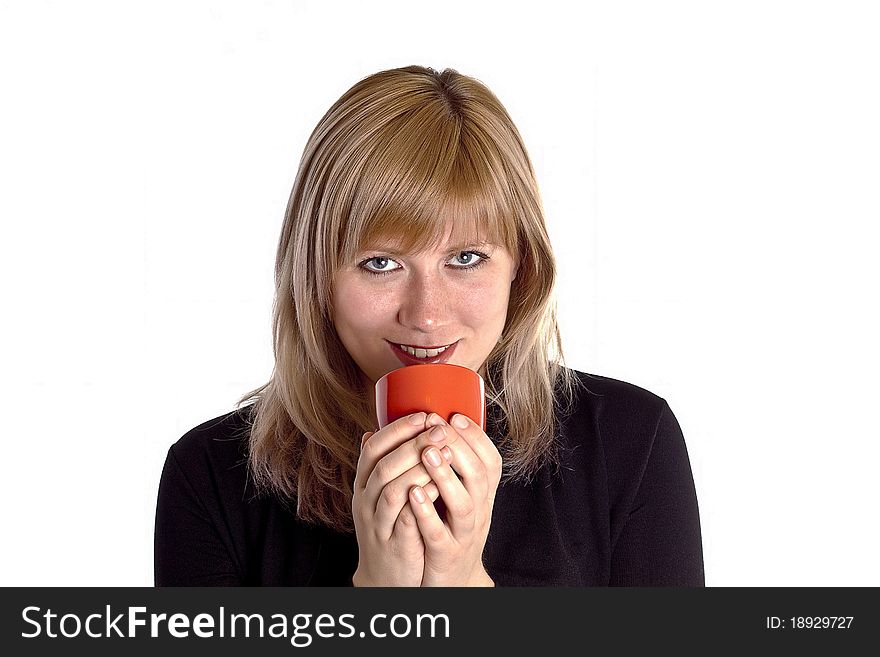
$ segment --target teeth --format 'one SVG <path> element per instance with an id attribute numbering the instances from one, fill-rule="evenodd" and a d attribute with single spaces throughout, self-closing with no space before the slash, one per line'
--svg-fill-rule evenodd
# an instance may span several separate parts
<path id="1" fill-rule="evenodd" d="M 447 349 L 449 345 L 436 349 L 431 349 L 413 348 L 403 344 L 399 345 L 400 349 L 418 358 L 431 358 L 435 357 Z"/>

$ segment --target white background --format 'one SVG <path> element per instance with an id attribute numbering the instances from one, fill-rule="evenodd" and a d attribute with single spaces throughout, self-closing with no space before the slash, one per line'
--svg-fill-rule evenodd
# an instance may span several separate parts
<path id="1" fill-rule="evenodd" d="M 878 510 L 878 226 L 880 203 L 880 21 L 870 2 L 384 2 L 50 2 L 0 1 L 0 279 L 2 286 L 2 442 L 0 582 L 5 585 L 151 585 L 153 516 L 159 475 L 168 447 L 189 428 L 230 410 L 239 395 L 266 382 L 273 365 L 270 328 L 274 256 L 285 205 L 306 138 L 327 108 L 356 81 L 378 70 L 412 64 L 454 68 L 487 84 L 502 100 L 522 133 L 535 165 L 560 269 L 559 303 L 569 366 L 632 382 L 665 397 L 681 423 L 690 453 L 701 513 L 708 586 L 880 586 Z"/>

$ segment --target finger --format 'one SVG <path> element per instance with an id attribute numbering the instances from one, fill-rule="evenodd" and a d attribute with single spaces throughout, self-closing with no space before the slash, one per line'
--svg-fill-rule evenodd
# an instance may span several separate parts
<path id="1" fill-rule="evenodd" d="M 474 529 L 475 523 L 475 501 L 468 492 L 459 478 L 453 471 L 450 464 L 435 447 L 430 447 L 423 451 L 423 462 L 428 473 L 436 485 L 446 508 L 446 517 L 452 535 L 461 540 L 466 539 Z"/>
<path id="2" fill-rule="evenodd" d="M 459 438 L 455 440 L 448 440 L 446 445 L 452 453 L 451 465 L 458 475 L 473 501 L 489 499 L 489 485 L 488 468 L 479 457 L 471 446 L 471 442 L 477 442 L 477 438 L 472 437 L 470 443 L 463 435 L 467 430 L 443 423 L 446 427 L 448 434 Z M 426 419 L 426 424 L 430 425 L 434 422 L 444 422 L 436 414 L 432 414 Z"/>
<path id="3" fill-rule="evenodd" d="M 362 448 L 355 473 L 355 488 L 362 491 L 365 487 L 370 474 L 378 461 L 387 453 L 402 443 L 425 430 L 424 421 L 426 417 L 426 413 L 420 412 L 399 418 L 368 437 L 366 441 L 362 441 Z"/>
<path id="4" fill-rule="evenodd" d="M 392 534 L 389 540 L 399 541 L 405 543 L 409 541 L 415 542 L 423 540 L 419 529 L 418 524 L 410 504 L 406 504 L 401 510 L 393 526 Z"/>
<path id="5" fill-rule="evenodd" d="M 497 448 L 480 426 L 463 414 L 457 414 L 452 417 L 451 426 L 463 440 L 457 442 L 466 442 L 485 468 L 490 496 L 493 498 L 500 479 L 502 467 L 502 458 Z M 457 460 L 453 458 L 453 463 L 458 470 Z"/>
<path id="6" fill-rule="evenodd" d="M 408 492 L 414 485 L 427 486 L 431 484 L 432 480 L 423 464 L 420 462 L 384 486 L 378 495 L 374 516 L 375 532 L 382 540 L 388 540 L 395 529 L 395 524 L 401 511 L 406 505 L 408 501 Z M 433 500 L 440 496 L 435 485 L 431 487 L 435 490 Z"/>
<path id="7" fill-rule="evenodd" d="M 421 533 L 411 504 L 408 499 L 408 503 L 404 505 L 395 523 L 391 539 L 408 539 L 417 538 L 421 539 Z M 429 483 L 421 488 L 428 497 L 431 504 L 439 497 L 439 491 L 434 483 Z"/>
<path id="8" fill-rule="evenodd" d="M 427 550 L 431 549 L 436 550 L 442 549 L 444 545 L 450 538 L 450 533 L 446 526 L 439 516 L 434 505 L 426 493 L 426 490 L 419 486 L 414 486 L 410 491 L 410 507 L 417 523 L 419 532 Z"/>
<path id="9" fill-rule="evenodd" d="M 385 485 L 378 496 L 374 517 L 376 535 L 382 540 L 388 540 L 395 530 L 395 526 L 403 509 L 407 505 L 409 490 L 415 485 L 423 486 L 430 482 L 431 478 L 424 466 L 420 463 Z"/>
<path id="10" fill-rule="evenodd" d="M 480 426 L 467 416 L 458 412 L 450 419 L 450 424 L 458 433 L 463 438 L 469 443 L 474 451 L 480 459 L 487 463 L 492 461 L 497 453 L 497 449 L 494 444 Z"/>
<path id="11" fill-rule="evenodd" d="M 465 439 L 459 439 L 448 444 L 444 447 L 450 452 L 451 457 L 446 459 L 453 469 L 470 495 L 474 500 L 485 499 L 487 495 L 488 485 L 487 468 Z M 458 429 L 449 428 L 452 433 L 456 433 Z"/>
<path id="12" fill-rule="evenodd" d="M 439 490 L 436 485 L 433 480 L 421 488 L 426 492 L 432 503 L 436 501 L 440 496 Z"/>

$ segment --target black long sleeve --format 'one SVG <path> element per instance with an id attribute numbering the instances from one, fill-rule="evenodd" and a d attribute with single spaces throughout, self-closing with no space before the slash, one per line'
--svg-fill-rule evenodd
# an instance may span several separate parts
<path id="1" fill-rule="evenodd" d="M 632 384 L 576 371 L 581 385 L 573 411 L 559 420 L 558 435 L 562 458 L 559 469 L 545 468 L 528 482 L 503 480 L 496 493 L 492 522 L 483 557 L 487 572 L 499 586 L 704 586 L 699 510 L 689 459 L 680 425 L 664 399 Z M 256 496 L 246 471 L 249 406 L 196 426 L 170 448 L 160 482 L 155 525 L 155 581 L 158 586 L 255 585 L 349 585 L 358 562 L 356 536 L 304 524 L 289 510 L 293 507 L 269 496 Z M 496 440 L 498 428 L 490 413 L 486 434 Z"/>

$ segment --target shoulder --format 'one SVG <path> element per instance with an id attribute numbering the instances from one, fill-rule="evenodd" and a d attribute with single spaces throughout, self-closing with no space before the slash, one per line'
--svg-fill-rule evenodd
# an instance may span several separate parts
<path id="1" fill-rule="evenodd" d="M 574 383 L 572 401 L 572 415 L 585 414 L 606 425 L 636 422 L 640 419 L 651 418 L 656 421 L 667 404 L 665 399 L 653 392 L 632 383 L 604 376 L 568 369 Z"/>
<path id="2" fill-rule="evenodd" d="M 190 429 L 170 447 L 169 456 L 184 473 L 224 472 L 246 468 L 251 420 L 251 406 L 247 406 L 208 420 Z"/>
<path id="3" fill-rule="evenodd" d="M 671 467 L 676 463 L 684 463 L 687 459 L 686 447 L 680 425 L 665 399 L 657 394 L 638 385 L 608 377 L 571 370 L 577 381 L 571 412 L 562 423 L 566 443 L 577 450 L 577 446 L 591 447 L 604 463 L 609 481 L 609 488 L 627 489 L 639 482 L 652 456 L 663 467 Z"/>
<path id="4" fill-rule="evenodd" d="M 634 464 L 643 463 L 651 450 L 658 432 L 665 429 L 667 424 L 675 421 L 665 399 L 654 392 L 635 384 L 605 376 L 569 369 L 574 382 L 572 400 L 568 412 L 563 414 L 562 427 L 564 443 L 572 447 L 589 445 L 600 452 L 612 475 L 614 471 L 630 469 Z"/>

